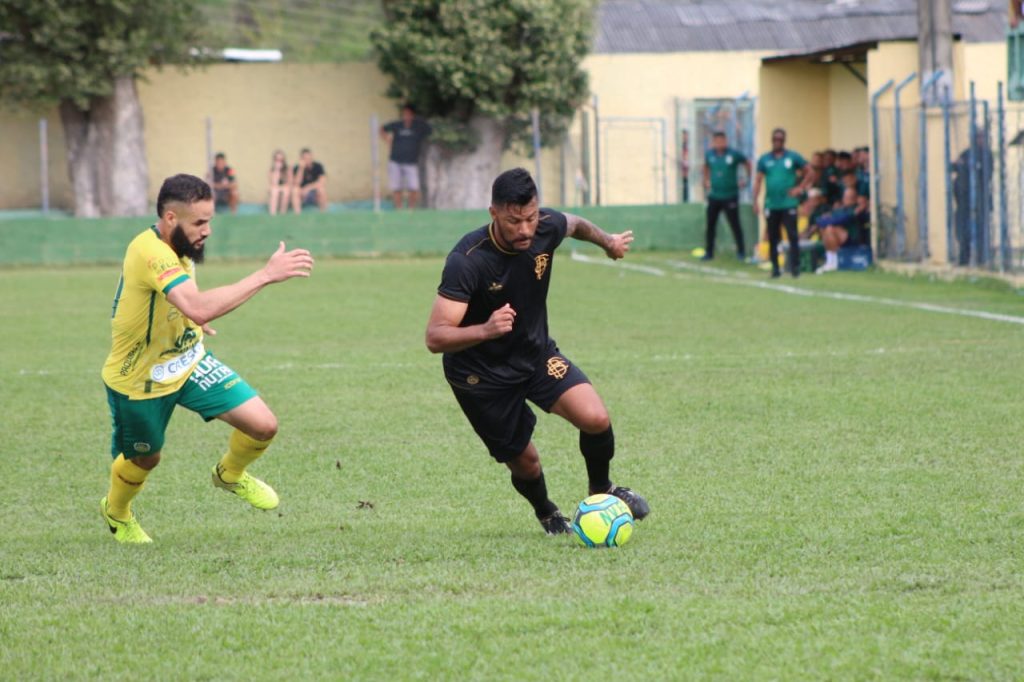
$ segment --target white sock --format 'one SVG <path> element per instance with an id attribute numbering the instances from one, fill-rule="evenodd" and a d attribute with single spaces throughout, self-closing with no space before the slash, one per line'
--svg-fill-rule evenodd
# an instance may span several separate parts
<path id="1" fill-rule="evenodd" d="M 826 264 L 831 267 L 832 266 L 837 266 L 838 260 L 838 256 L 837 252 L 831 251 L 826 251 Z"/>

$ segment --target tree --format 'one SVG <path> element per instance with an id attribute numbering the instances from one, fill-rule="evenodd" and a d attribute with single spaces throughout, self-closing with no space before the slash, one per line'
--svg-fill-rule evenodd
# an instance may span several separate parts
<path id="1" fill-rule="evenodd" d="M 143 117 L 135 83 L 146 68 L 172 63 L 187 64 L 199 61 L 192 53 L 203 23 L 193 0 L 3 0 L 0 4 L 0 97 L 7 104 L 43 109 L 57 106 L 61 116 L 77 216 L 138 215 L 148 213 L 148 173 L 143 134 Z"/>
<path id="2" fill-rule="evenodd" d="M 498 174 L 502 150 L 528 140 L 531 108 L 538 107 L 543 123 L 542 139 L 550 141 L 561 139 L 576 108 L 588 93 L 587 77 L 579 65 L 590 49 L 595 0 L 383 0 L 386 24 L 372 34 L 380 69 L 391 78 L 390 96 L 413 104 L 421 114 L 431 119 L 434 130 L 426 155 L 428 204 L 436 208 L 476 208 L 488 206 L 490 181 Z"/>

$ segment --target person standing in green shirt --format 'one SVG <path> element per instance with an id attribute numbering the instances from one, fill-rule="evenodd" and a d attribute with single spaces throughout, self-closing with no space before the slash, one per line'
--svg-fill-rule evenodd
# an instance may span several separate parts
<path id="1" fill-rule="evenodd" d="M 703 260 L 713 260 L 716 237 L 717 224 L 720 213 L 724 210 L 736 244 L 738 256 L 742 261 L 745 257 L 744 240 L 740 224 L 738 208 L 739 181 L 738 170 L 741 165 L 746 168 L 746 177 L 751 175 L 751 163 L 742 152 L 728 147 L 725 132 L 715 131 L 712 137 L 712 147 L 707 151 L 703 171 L 704 190 L 707 194 L 706 225 L 706 245 Z"/>
<path id="2" fill-rule="evenodd" d="M 793 277 L 799 277 L 799 241 L 797 233 L 797 209 L 800 196 L 813 184 L 815 173 L 801 155 L 785 148 L 786 132 L 781 127 L 772 131 L 772 151 L 763 155 L 758 159 L 752 197 L 754 213 L 759 213 L 758 199 L 762 185 L 765 184 L 765 204 L 772 271 L 772 277 L 777 278 L 781 274 L 778 259 L 778 246 L 781 239 L 781 228 L 785 227 L 791 253 L 791 273 Z"/>

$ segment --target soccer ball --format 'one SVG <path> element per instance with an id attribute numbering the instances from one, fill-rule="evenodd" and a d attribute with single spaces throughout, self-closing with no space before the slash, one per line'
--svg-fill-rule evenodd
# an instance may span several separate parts
<path id="1" fill-rule="evenodd" d="M 579 503 L 572 522 L 572 526 L 577 543 L 587 547 L 614 547 L 623 545 L 630 539 L 634 526 L 634 518 L 626 503 L 617 497 L 606 494 L 596 494 L 588 497 Z"/>

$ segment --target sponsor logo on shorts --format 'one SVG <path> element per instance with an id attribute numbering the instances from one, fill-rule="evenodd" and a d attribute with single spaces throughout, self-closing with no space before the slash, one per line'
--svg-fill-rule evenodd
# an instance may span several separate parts
<path id="1" fill-rule="evenodd" d="M 561 379 L 565 377 L 569 369 L 569 364 L 564 358 L 557 356 L 553 356 L 547 360 L 547 373 L 548 375 L 557 379 Z"/>
<path id="2" fill-rule="evenodd" d="M 535 256 L 535 272 L 537 280 L 541 280 L 550 262 L 550 255 L 545 253 Z"/>
<path id="3" fill-rule="evenodd" d="M 196 366 L 188 379 L 204 391 L 219 385 L 223 382 L 228 381 L 224 386 L 225 391 L 241 378 L 236 376 L 233 370 L 212 356 L 205 356 Z"/>
<path id="4" fill-rule="evenodd" d="M 151 444 L 144 442 L 137 442 L 133 444 L 133 449 L 138 453 L 148 453 L 151 449 Z"/>
<path id="5" fill-rule="evenodd" d="M 198 343 L 187 351 L 165 362 L 153 366 L 150 371 L 150 380 L 160 383 L 172 381 L 191 370 L 193 366 L 206 353 L 202 343 Z"/>
<path id="6" fill-rule="evenodd" d="M 466 380 L 467 384 L 472 385 L 476 385 L 481 381 L 477 375 L 470 374 Z"/>

